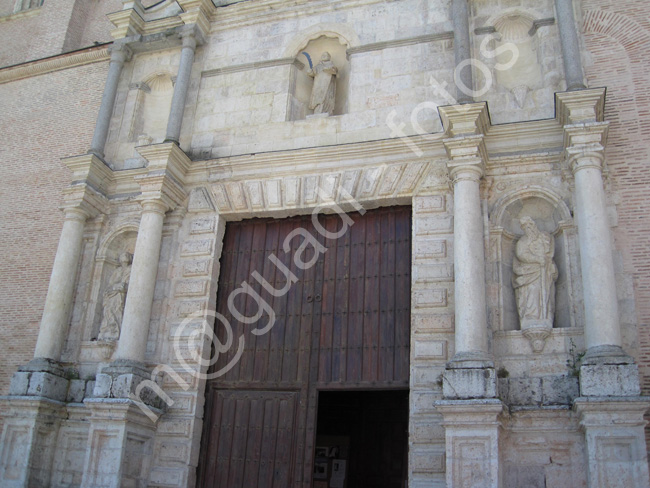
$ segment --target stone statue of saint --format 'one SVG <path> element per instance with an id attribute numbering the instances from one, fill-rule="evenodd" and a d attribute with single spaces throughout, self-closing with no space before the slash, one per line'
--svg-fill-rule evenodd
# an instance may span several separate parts
<path id="1" fill-rule="evenodd" d="M 313 87 L 309 104 L 309 108 L 312 109 L 314 114 L 319 114 L 323 113 L 330 114 L 334 111 L 336 85 L 335 80 L 338 70 L 331 60 L 331 55 L 327 52 L 323 52 L 320 62 L 306 73 L 314 79 Z"/>
<path id="2" fill-rule="evenodd" d="M 516 245 L 513 263 L 513 283 L 521 326 L 522 330 L 537 327 L 552 328 L 555 304 L 555 282 L 558 276 L 558 270 L 553 260 L 554 254 L 554 239 L 550 234 L 539 230 L 531 217 L 523 217 L 519 222 L 525 234 L 519 240 Z"/>
<path id="3" fill-rule="evenodd" d="M 103 295 L 103 314 L 98 339 L 102 341 L 114 341 L 119 338 L 121 325 L 124 311 L 125 300 L 128 288 L 131 270 L 132 254 L 125 252 L 119 256 L 120 266 L 114 270 L 110 277 L 107 288 Z"/>

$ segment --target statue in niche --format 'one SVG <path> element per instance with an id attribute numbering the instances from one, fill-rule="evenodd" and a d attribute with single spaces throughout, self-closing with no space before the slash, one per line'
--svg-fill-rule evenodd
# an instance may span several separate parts
<path id="1" fill-rule="evenodd" d="M 98 340 L 103 341 L 115 341 L 119 338 L 123 315 L 125 302 L 131 271 L 132 255 L 127 252 L 123 252 L 119 257 L 120 266 L 114 270 L 110 277 L 107 288 L 103 295 L 103 308 L 102 319 L 99 333 Z"/>
<path id="2" fill-rule="evenodd" d="M 539 230 L 532 218 L 524 216 L 519 222 L 525 234 L 519 240 L 516 245 L 513 263 L 513 283 L 520 321 L 522 330 L 534 328 L 552 329 L 555 304 L 555 282 L 558 276 L 558 270 L 553 260 L 554 256 L 554 239 L 550 234 Z"/>
<path id="3" fill-rule="evenodd" d="M 335 91 L 336 87 L 335 80 L 338 70 L 332 61 L 329 52 L 323 52 L 320 62 L 311 69 L 307 71 L 307 75 L 314 78 L 314 82 L 308 108 L 312 109 L 314 114 L 330 114 L 333 112 L 335 103 Z"/>

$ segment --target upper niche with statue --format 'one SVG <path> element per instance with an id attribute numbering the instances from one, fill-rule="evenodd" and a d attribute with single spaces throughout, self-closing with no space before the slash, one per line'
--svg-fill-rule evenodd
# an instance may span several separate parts
<path id="1" fill-rule="evenodd" d="M 288 120 L 298 120 L 308 118 L 314 115 L 327 116 L 344 114 L 346 110 L 348 94 L 349 64 L 346 54 L 346 44 L 337 37 L 322 36 L 307 42 L 296 55 L 296 62 L 292 71 L 292 89 L 290 95 L 288 115 Z"/>

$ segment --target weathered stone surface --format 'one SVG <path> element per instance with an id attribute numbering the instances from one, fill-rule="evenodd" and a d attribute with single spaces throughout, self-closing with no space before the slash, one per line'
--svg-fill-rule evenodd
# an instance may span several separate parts
<path id="1" fill-rule="evenodd" d="M 572 376 L 551 376 L 542 378 L 542 405 L 571 405 L 574 399 L 580 395 L 580 390 L 578 377 Z"/>
<path id="2" fill-rule="evenodd" d="M 66 398 L 69 382 L 65 378 L 45 372 L 37 372 L 32 374 L 27 394 L 29 395 L 40 396 L 60 401 L 64 401 Z"/>
<path id="3" fill-rule="evenodd" d="M 93 398 L 109 398 L 111 394 L 111 387 L 113 379 L 110 375 L 101 373 L 97 374 L 93 390 Z"/>
<path id="4" fill-rule="evenodd" d="M 638 368 L 636 364 L 624 364 L 618 365 L 598 364 L 596 365 L 583 365 L 580 369 L 580 392 L 582 396 L 638 396 L 640 392 Z"/>
<path id="5" fill-rule="evenodd" d="M 447 399 L 466 399 L 489 398 L 495 398 L 497 394 L 496 374 L 494 368 L 459 368 L 457 369 L 446 369 L 443 375 L 443 396 Z"/>
<path id="6" fill-rule="evenodd" d="M 78 403 L 82 402 L 85 396 L 86 390 L 86 381 L 79 379 L 70 380 L 70 384 L 66 400 L 68 402 Z"/>
<path id="7" fill-rule="evenodd" d="M 28 391 L 30 378 L 32 374 L 31 372 L 23 372 L 19 371 L 14 373 L 12 377 L 9 391 L 10 395 L 14 395 L 19 396 L 26 395 Z"/>

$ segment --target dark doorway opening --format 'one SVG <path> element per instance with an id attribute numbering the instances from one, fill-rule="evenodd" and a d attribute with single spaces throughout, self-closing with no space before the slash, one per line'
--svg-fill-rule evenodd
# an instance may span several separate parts
<path id="1" fill-rule="evenodd" d="M 386 390 L 384 391 L 320 391 L 318 400 L 317 431 L 314 460 L 313 488 L 327 487 L 350 488 L 405 488 L 408 475 L 408 390 Z"/>

